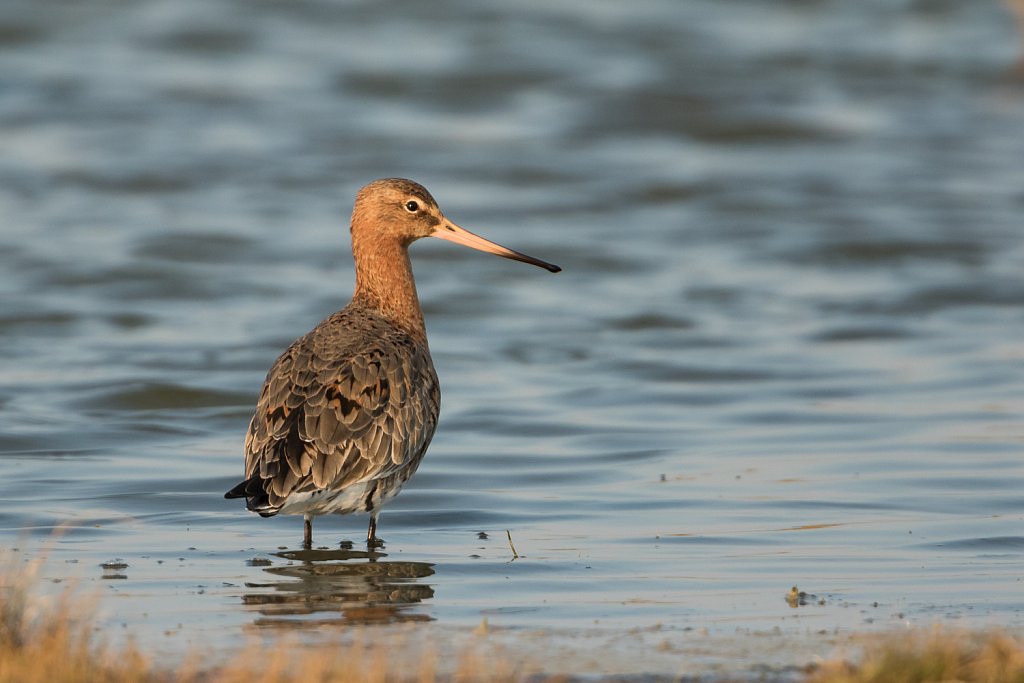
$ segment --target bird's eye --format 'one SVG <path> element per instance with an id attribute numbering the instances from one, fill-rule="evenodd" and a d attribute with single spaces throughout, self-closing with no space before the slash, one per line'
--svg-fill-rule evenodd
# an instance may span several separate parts
<path id="1" fill-rule="evenodd" d="M 405 207 L 408 211 L 414 213 L 419 210 L 419 204 L 415 201 L 409 200 L 411 201 L 406 202 Z"/>

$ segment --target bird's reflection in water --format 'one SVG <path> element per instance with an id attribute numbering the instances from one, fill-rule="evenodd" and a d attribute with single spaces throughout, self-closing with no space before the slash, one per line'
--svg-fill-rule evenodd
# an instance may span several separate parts
<path id="1" fill-rule="evenodd" d="M 274 555 L 290 562 L 267 567 L 262 570 L 276 578 L 263 582 L 247 582 L 245 587 L 260 590 L 246 593 L 243 597 L 244 604 L 257 607 L 261 617 L 255 621 L 256 626 L 302 628 L 327 624 L 375 624 L 433 620 L 431 616 L 413 608 L 434 596 L 433 588 L 422 580 L 435 574 L 432 563 L 386 560 L 387 555 L 381 552 L 348 550 L 310 550 L 280 551 Z"/>

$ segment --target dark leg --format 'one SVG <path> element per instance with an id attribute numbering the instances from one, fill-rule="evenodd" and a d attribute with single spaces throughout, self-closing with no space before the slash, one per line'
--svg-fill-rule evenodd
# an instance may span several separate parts
<path id="1" fill-rule="evenodd" d="M 374 548 L 381 547 L 384 545 L 383 540 L 376 536 L 376 532 L 377 512 L 371 513 L 367 536 L 367 547 Z"/>
<path id="2" fill-rule="evenodd" d="M 303 547 L 306 549 L 310 549 L 312 544 L 312 517 L 309 515 L 304 515 L 304 534 Z"/>

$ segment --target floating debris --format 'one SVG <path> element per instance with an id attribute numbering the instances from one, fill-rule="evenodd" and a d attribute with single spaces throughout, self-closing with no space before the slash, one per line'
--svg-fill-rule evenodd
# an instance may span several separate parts
<path id="1" fill-rule="evenodd" d="M 130 566 L 121 559 L 116 559 L 111 561 L 101 563 L 100 566 L 103 571 L 101 578 L 105 580 L 122 580 L 127 579 L 127 575 L 122 572 Z"/>
<path id="2" fill-rule="evenodd" d="M 511 535 L 509 530 L 506 530 L 506 532 L 511 550 L 513 555 L 513 560 L 517 559 L 520 557 L 517 552 L 515 547 L 512 541 Z"/>
<path id="3" fill-rule="evenodd" d="M 798 587 L 794 585 L 786 595 L 786 600 L 790 607 L 795 608 L 808 605 L 815 602 L 820 605 L 825 605 L 825 599 L 798 589 Z"/>

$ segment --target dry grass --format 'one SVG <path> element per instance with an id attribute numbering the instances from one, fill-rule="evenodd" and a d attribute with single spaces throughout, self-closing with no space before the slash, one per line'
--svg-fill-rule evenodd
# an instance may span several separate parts
<path id="1" fill-rule="evenodd" d="M 881 636 L 868 639 L 858 663 L 828 662 L 821 666 L 816 673 L 810 676 L 809 683 L 1024 683 L 1024 640 L 998 631 L 978 633 L 936 629 L 919 631 L 894 638 Z"/>
<path id="2" fill-rule="evenodd" d="M 308 649 L 285 635 L 270 648 L 253 646 L 222 666 L 204 666 L 194 658 L 183 661 L 176 669 L 157 666 L 130 643 L 113 647 L 102 641 L 91 618 L 95 605 L 70 590 L 55 598 L 44 598 L 33 594 L 39 563 L 25 567 L 0 562 L 0 683 L 410 683 L 501 683 L 525 680 L 529 673 L 507 659 L 484 657 L 469 651 L 460 654 L 457 663 L 441 672 L 434 652 L 415 652 L 400 659 L 394 656 L 396 643 L 366 645 L 360 642 Z M 557 678 L 530 677 L 531 681 L 557 682 Z"/>
<path id="3" fill-rule="evenodd" d="M 98 644 L 89 617 L 93 606 L 86 600 L 75 597 L 68 591 L 56 598 L 47 599 L 33 595 L 39 562 L 20 567 L 8 560 L 7 565 L 0 569 L 0 683 L 77 683 L 85 681 L 108 681 L 112 683 L 164 680 L 168 677 L 155 677 L 148 663 L 134 648 L 124 648 L 115 652 Z"/>
<path id="4" fill-rule="evenodd" d="M 356 643 L 307 649 L 284 637 L 271 646 L 245 651 L 226 664 L 210 668 L 193 659 L 184 662 L 175 669 L 155 665 L 133 645 L 110 646 L 102 641 L 90 616 L 95 605 L 69 591 L 56 598 L 40 598 L 33 593 L 36 579 L 34 568 L 0 567 L 0 683 L 390 683 L 510 683 L 522 681 L 556 683 L 565 677 L 545 677 L 513 663 L 514 658 L 463 652 L 454 666 L 439 667 L 436 652 L 405 650 L 405 657 L 394 658 L 394 645 Z M 826 662 L 807 676 L 808 683 L 1024 683 L 1024 641 L 1003 633 L 967 633 L 935 630 L 891 638 L 869 635 L 856 665 L 841 661 Z"/>

